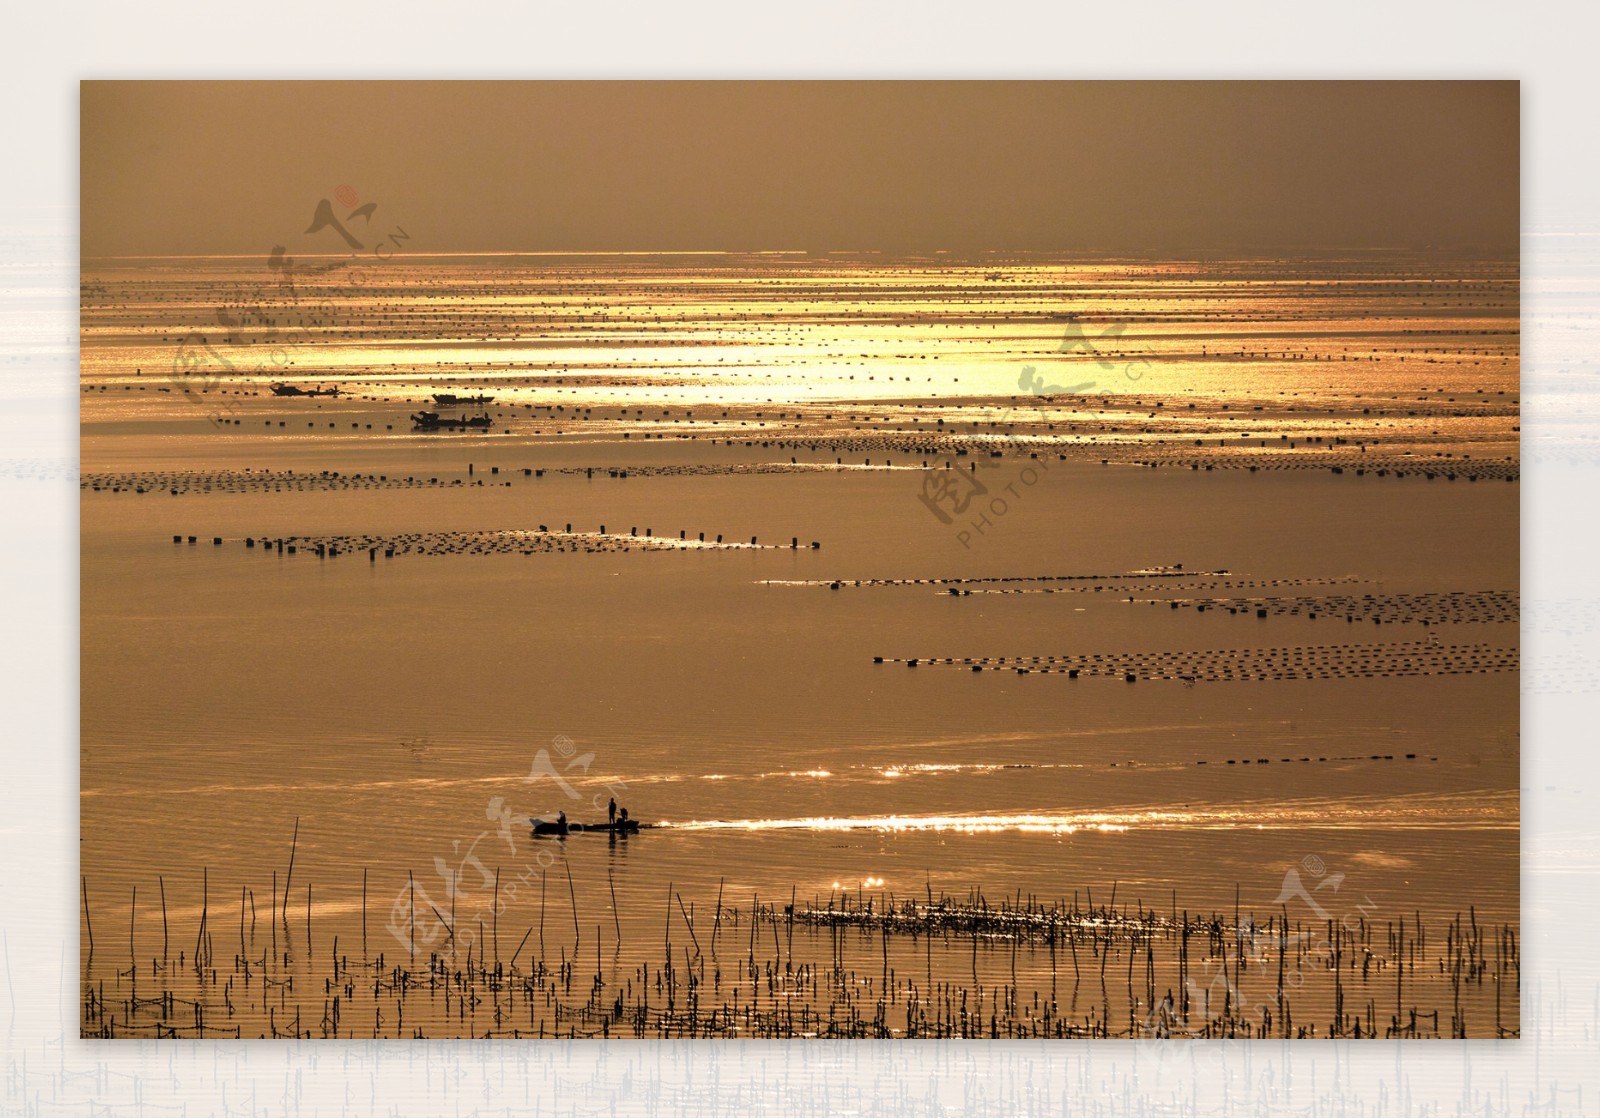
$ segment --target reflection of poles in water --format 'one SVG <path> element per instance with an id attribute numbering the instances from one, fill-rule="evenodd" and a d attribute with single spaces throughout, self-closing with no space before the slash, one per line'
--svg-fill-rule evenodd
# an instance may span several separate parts
<path id="1" fill-rule="evenodd" d="M 581 943 L 581 933 L 575 895 L 575 890 L 569 863 L 563 857 L 563 864 L 569 884 L 569 897 L 572 907 L 575 936 L 574 951 L 574 960 Z"/>
<path id="2" fill-rule="evenodd" d="M 608 884 L 610 888 L 614 921 L 614 926 L 616 930 L 618 950 L 620 952 L 622 937 L 620 926 L 619 908 L 617 904 L 614 881 L 608 868 Z"/>

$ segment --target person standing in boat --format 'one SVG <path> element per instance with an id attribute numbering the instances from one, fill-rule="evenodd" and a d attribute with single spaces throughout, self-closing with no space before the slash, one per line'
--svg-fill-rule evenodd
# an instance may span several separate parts
<path id="1" fill-rule="evenodd" d="M 558 823 L 558 834 L 565 838 L 569 833 L 569 828 L 566 813 L 562 810 L 558 816 L 557 825 Z"/>
<path id="2" fill-rule="evenodd" d="M 608 822 L 612 829 L 615 829 L 617 817 L 617 806 L 614 796 L 609 800 L 608 813 Z"/>

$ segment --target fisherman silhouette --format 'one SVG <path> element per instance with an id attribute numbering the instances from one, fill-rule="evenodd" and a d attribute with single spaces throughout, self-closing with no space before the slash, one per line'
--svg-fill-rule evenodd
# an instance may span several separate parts
<path id="1" fill-rule="evenodd" d="M 613 796 L 610 800 L 608 808 L 608 823 L 614 828 L 617 816 L 617 805 Z"/>

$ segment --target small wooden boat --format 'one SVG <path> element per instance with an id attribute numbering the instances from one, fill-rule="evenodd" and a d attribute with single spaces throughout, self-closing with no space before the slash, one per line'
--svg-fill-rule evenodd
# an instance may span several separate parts
<path id="1" fill-rule="evenodd" d="M 569 821 L 566 825 L 566 833 L 609 833 L 627 835 L 638 833 L 641 827 L 640 822 L 634 819 L 618 820 L 615 824 L 603 823 L 587 824 Z M 559 821 L 550 821 L 537 818 L 531 818 L 532 833 L 537 836 L 558 836 L 563 834 Z"/>
<path id="2" fill-rule="evenodd" d="M 447 393 L 442 393 L 432 396 L 435 403 L 440 406 L 486 405 L 494 400 L 493 396 L 479 394 L 475 396 L 459 396 Z"/>
<path id="3" fill-rule="evenodd" d="M 494 421 L 487 415 L 463 418 L 441 418 L 437 412 L 422 411 L 411 415 L 414 426 L 413 430 L 432 431 L 443 429 L 490 428 Z"/>
<path id="4" fill-rule="evenodd" d="M 331 387 L 307 390 L 291 385 L 279 383 L 270 386 L 272 392 L 275 396 L 284 397 L 316 397 L 321 396 L 336 397 L 340 395 L 340 390 L 336 387 Z"/>

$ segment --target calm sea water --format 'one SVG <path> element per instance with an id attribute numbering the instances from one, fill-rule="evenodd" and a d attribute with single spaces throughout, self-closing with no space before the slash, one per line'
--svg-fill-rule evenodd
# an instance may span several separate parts
<path id="1" fill-rule="evenodd" d="M 373 953 L 392 902 L 414 886 L 482 915 L 491 876 L 531 883 L 501 917 L 521 935 L 539 919 L 531 882 L 561 891 L 546 958 L 578 947 L 583 927 L 631 952 L 660 939 L 669 888 L 700 908 L 856 894 L 1118 899 L 1161 909 L 1279 909 L 1287 872 L 1316 860 L 1344 879 L 1331 896 L 1372 920 L 1518 922 L 1518 673 L 1473 670 L 1466 646 L 1516 651 L 1517 484 L 1464 477 L 1478 463 L 1514 470 L 1518 434 L 1517 278 L 1514 264 L 1396 258 L 1229 263 L 771 258 L 416 258 L 283 290 L 256 261 L 86 261 L 82 353 L 82 865 L 96 929 L 133 926 L 141 958 L 162 935 L 156 889 L 190 938 L 202 906 L 281 885 L 295 840 L 294 889 L 311 882 L 317 937 L 358 938 L 364 878 Z M 1163 656 L 1190 651 L 1201 666 L 1262 649 L 1321 650 L 1342 672 L 1298 679 L 1156 680 Z M 988 671 L 904 659 L 1096 655 L 1133 654 L 1139 678 Z M 561 552 L 473 549 L 477 535 L 571 529 L 764 546 L 647 550 L 563 535 Z M 449 555 L 281 554 L 243 539 L 402 537 L 438 533 Z M 637 818 L 664 825 L 626 841 L 532 839 L 528 816 L 597 818 L 612 795 Z M 490 393 L 488 434 L 417 434 L 408 418 L 438 392 Z M 1280 467 L 1299 454 L 1417 464 L 1407 477 Z M 1422 623 L 1431 602 L 1498 594 L 1511 613 Z M 1319 599 L 1291 613 L 1191 609 L 1195 598 Z M 1395 596 L 1384 624 L 1348 622 L 1329 597 Z M 985 492 L 931 503 L 924 465 Z M 1401 674 L 1398 643 L 1435 657 L 1450 673 Z M 342 388 L 339 398 L 272 396 L 278 383 Z"/>

